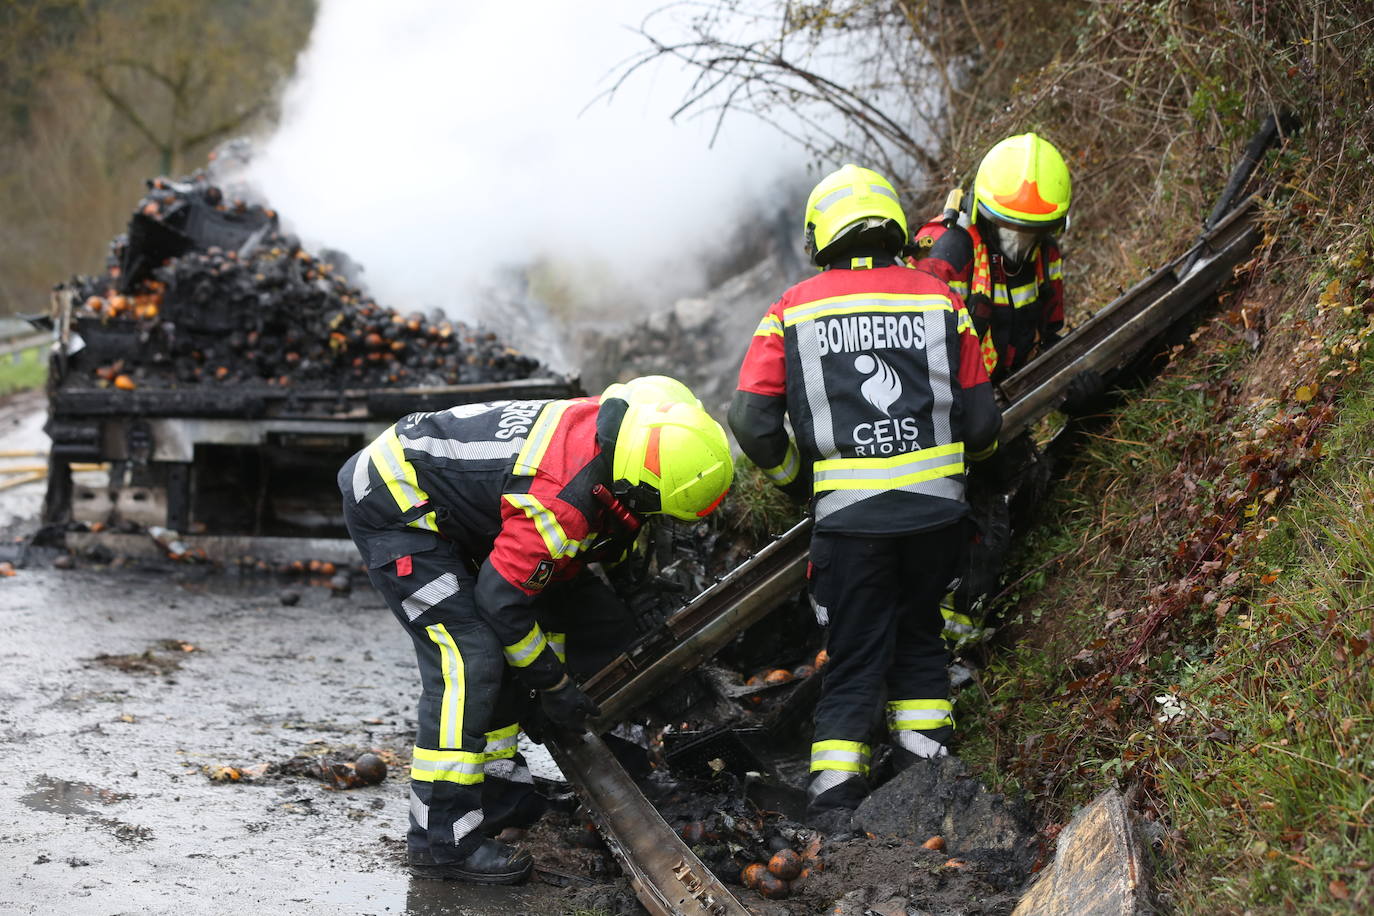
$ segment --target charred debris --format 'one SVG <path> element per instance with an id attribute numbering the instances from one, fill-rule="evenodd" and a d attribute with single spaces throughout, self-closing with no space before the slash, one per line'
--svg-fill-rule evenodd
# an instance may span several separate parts
<path id="1" fill-rule="evenodd" d="M 282 231 L 275 210 L 228 197 L 204 169 L 182 179 L 151 179 L 124 232 L 112 241 L 104 273 L 74 278 L 62 289 L 74 298 L 74 328 L 94 352 L 83 361 L 98 385 L 128 390 L 206 385 L 256 385 L 315 388 L 356 388 L 432 386 L 529 378 L 542 368 L 537 360 L 502 342 L 495 334 L 446 319 L 441 313 L 401 312 L 377 303 L 358 283 L 358 267 L 340 252 L 311 253 L 294 237 Z"/>

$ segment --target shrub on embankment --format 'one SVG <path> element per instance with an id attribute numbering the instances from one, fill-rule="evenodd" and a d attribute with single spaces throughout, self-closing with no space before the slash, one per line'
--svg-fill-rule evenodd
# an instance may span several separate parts
<path id="1" fill-rule="evenodd" d="M 1374 907 L 1374 654 L 1369 651 L 1374 615 L 1374 358 L 1368 350 L 1374 331 L 1374 26 L 1366 3 L 1095 3 L 1057 14 L 1060 36 L 1009 37 L 988 67 L 1017 64 L 993 82 L 1007 89 L 983 141 L 1012 130 L 1039 129 L 1068 151 L 1075 168 L 1076 226 L 1068 238 L 1069 292 L 1081 316 L 1187 245 L 1250 133 L 1269 110 L 1291 109 L 1304 125 L 1263 164 L 1256 184 L 1268 197 L 1265 240 L 1159 377 L 1087 440 L 1034 525 L 1019 541 L 1002 604 L 1004 630 L 978 686 L 961 700 L 962 754 L 1035 796 L 1049 823 L 1059 823 L 1106 783 L 1120 784 L 1137 810 L 1157 824 L 1158 882 L 1168 908 L 1185 913 L 1367 912 Z"/>

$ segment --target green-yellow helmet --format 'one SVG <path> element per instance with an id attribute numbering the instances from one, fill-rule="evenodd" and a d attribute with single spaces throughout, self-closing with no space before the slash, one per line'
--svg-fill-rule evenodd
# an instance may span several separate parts
<path id="1" fill-rule="evenodd" d="M 733 479 L 733 462 L 724 429 L 698 405 L 671 401 L 654 402 L 631 400 L 618 432 L 612 460 L 613 492 L 632 510 L 641 514 L 659 512 L 687 521 L 696 521 L 714 511 L 724 497 Z"/>
<path id="2" fill-rule="evenodd" d="M 804 245 L 814 263 L 822 267 L 837 253 L 863 235 L 865 239 L 891 248 L 894 253 L 906 243 L 907 222 L 897 195 L 889 181 L 875 171 L 852 164 L 847 164 L 823 178 L 813 189 L 807 201 L 804 223 Z"/>
<path id="3" fill-rule="evenodd" d="M 639 401 L 662 402 L 676 402 L 690 404 L 700 408 L 701 403 L 684 383 L 668 376 L 653 375 L 637 377 L 622 383 L 612 383 L 601 394 L 601 401 L 611 398 L 620 398 L 630 404 Z"/>
<path id="4" fill-rule="evenodd" d="M 1056 232 L 1064 225 L 1071 199 L 1071 180 L 1067 165 L 1054 145 L 1032 132 L 1003 139 L 983 157 L 974 182 L 974 211 L 1002 226 L 1041 232 Z"/>

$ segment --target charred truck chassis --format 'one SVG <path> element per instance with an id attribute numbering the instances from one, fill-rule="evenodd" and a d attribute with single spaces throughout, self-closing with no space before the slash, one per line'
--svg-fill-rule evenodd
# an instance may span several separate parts
<path id="1" fill-rule="evenodd" d="M 490 400 L 561 398 L 584 394 L 577 379 L 554 376 L 488 383 L 407 388 L 333 390 L 251 385 L 126 389 L 95 386 L 90 366 L 136 349 L 137 341 L 123 330 L 84 319 L 73 321 L 71 297 L 57 293 L 51 307 L 56 340 L 49 373 L 49 481 L 44 507 L 44 523 L 59 524 L 72 521 L 164 526 L 179 532 L 259 536 L 346 537 L 340 514 L 320 508 L 338 505 L 335 474 L 345 460 L 404 414 Z M 72 482 L 72 463 L 109 463 L 108 485 L 96 487 Z"/>

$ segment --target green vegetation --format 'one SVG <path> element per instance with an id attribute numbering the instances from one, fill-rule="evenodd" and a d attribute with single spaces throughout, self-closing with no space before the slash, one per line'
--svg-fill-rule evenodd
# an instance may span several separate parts
<path id="1" fill-rule="evenodd" d="M 0 397 L 20 391 L 38 388 L 45 384 L 47 368 L 47 345 L 45 344 L 14 353 L 0 356 Z"/>
<path id="2" fill-rule="evenodd" d="M 767 544 L 771 538 L 784 532 L 801 520 L 802 509 L 785 496 L 746 458 L 739 456 L 736 460 L 735 475 L 728 499 L 714 518 L 713 523 L 729 531 L 734 538 L 748 544 L 761 546 Z"/>

